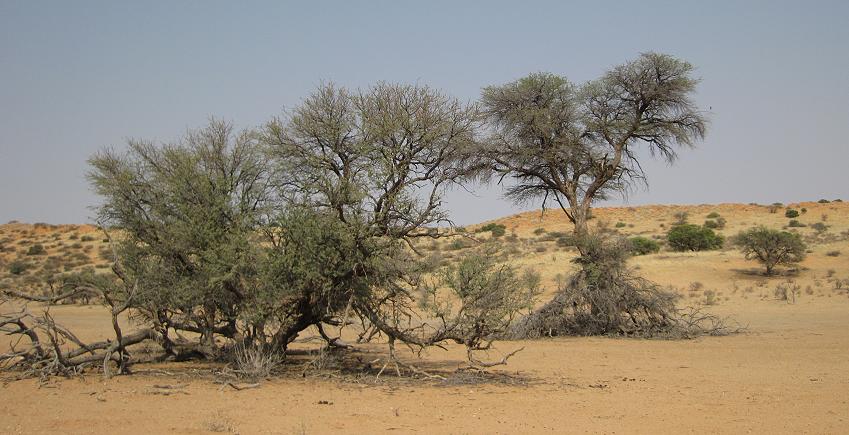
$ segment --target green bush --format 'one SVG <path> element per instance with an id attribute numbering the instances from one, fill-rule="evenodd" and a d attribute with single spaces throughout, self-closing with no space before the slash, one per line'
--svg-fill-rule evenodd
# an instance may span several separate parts
<path id="1" fill-rule="evenodd" d="M 556 244 L 558 247 L 562 247 L 564 248 L 569 247 L 576 246 L 576 244 L 573 236 L 569 235 L 565 235 L 558 237 L 556 240 Z"/>
<path id="2" fill-rule="evenodd" d="M 719 217 L 720 216 L 719 213 L 715 212 L 710 212 L 706 217 L 709 219 L 714 219 Z"/>
<path id="3" fill-rule="evenodd" d="M 493 237 L 499 237 L 503 236 L 506 232 L 506 228 L 504 225 L 500 224 L 493 223 L 489 223 L 479 228 L 476 232 L 491 232 Z"/>
<path id="4" fill-rule="evenodd" d="M 458 250 L 463 249 L 467 247 L 467 245 L 463 239 L 455 239 L 447 246 L 448 250 Z"/>
<path id="5" fill-rule="evenodd" d="M 633 255 L 645 255 L 655 253 L 660 250 L 660 245 L 657 241 L 643 237 L 638 236 L 629 239 L 631 246 L 631 251 Z"/>
<path id="6" fill-rule="evenodd" d="M 615 228 L 621 228 L 626 227 L 626 224 L 623 222 L 618 222 L 615 224 Z"/>
<path id="7" fill-rule="evenodd" d="M 819 203 L 824 204 L 830 203 L 830 201 L 826 199 L 821 199 L 817 202 Z"/>
<path id="8" fill-rule="evenodd" d="M 787 209 L 785 212 L 785 217 L 790 218 L 795 218 L 799 216 L 799 212 L 797 210 L 793 209 Z"/>
<path id="9" fill-rule="evenodd" d="M 533 233 L 538 236 L 546 232 L 547 231 L 543 228 L 538 228 L 534 230 Z"/>
<path id="10" fill-rule="evenodd" d="M 805 227 L 807 226 L 803 223 L 802 223 L 795 219 L 791 219 L 788 224 L 788 227 L 792 227 L 797 228 L 801 227 Z"/>
<path id="11" fill-rule="evenodd" d="M 9 266 L 9 272 L 13 275 L 22 275 L 29 267 L 27 264 L 21 261 L 13 261 Z"/>
<path id="12" fill-rule="evenodd" d="M 46 251 L 43 245 L 39 244 L 34 244 L 36 245 L 33 245 L 27 250 L 26 255 L 32 256 L 37 255 L 46 255 Z"/>
<path id="13" fill-rule="evenodd" d="M 703 226 L 706 228 L 714 229 L 718 229 L 719 228 L 719 224 L 715 221 L 710 219 L 705 221 Z"/>
<path id="14" fill-rule="evenodd" d="M 720 235 L 718 235 L 711 229 L 692 224 L 675 225 L 667 234 L 667 241 L 671 249 L 678 251 L 701 251 L 721 248 L 724 242 L 724 238 Z"/>

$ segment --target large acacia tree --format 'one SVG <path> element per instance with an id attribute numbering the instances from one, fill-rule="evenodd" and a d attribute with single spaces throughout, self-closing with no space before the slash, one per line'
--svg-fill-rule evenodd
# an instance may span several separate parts
<path id="1" fill-rule="evenodd" d="M 442 196 L 448 186 L 464 182 L 470 175 L 468 157 L 477 140 L 480 118 L 476 105 L 465 105 L 428 87 L 380 83 L 368 89 L 354 92 L 330 84 L 322 86 L 289 113 L 268 123 L 263 130 L 262 138 L 279 169 L 278 185 L 283 204 L 310 210 L 347 234 L 351 253 L 337 258 L 344 263 L 341 268 L 332 262 L 323 265 L 340 270 L 328 284 L 334 289 L 325 305 L 313 305 L 315 312 L 307 316 L 310 322 L 343 323 L 347 320 L 339 317 L 349 313 L 359 316 L 366 328 L 365 337 L 375 333 L 386 334 L 391 345 L 396 339 L 411 345 L 425 346 L 447 340 L 453 340 L 473 347 L 486 347 L 494 333 L 488 328 L 473 330 L 461 325 L 483 322 L 471 313 L 492 316 L 493 310 L 511 315 L 524 305 L 510 302 L 516 298 L 501 298 L 481 309 L 460 310 L 454 318 L 439 310 L 439 322 L 431 326 L 416 319 L 414 292 L 429 286 L 421 278 L 426 266 L 415 254 L 412 239 L 437 235 L 426 228 L 449 221 L 442 204 Z M 508 293 L 532 291 L 533 280 L 504 280 Z M 301 297 L 307 302 L 314 292 L 306 287 Z M 469 296 L 469 304 L 480 304 L 479 298 Z M 475 270 L 479 274 L 490 269 L 488 265 Z M 463 294 L 479 294 L 463 288 Z"/>
<path id="2" fill-rule="evenodd" d="M 90 158 L 89 180 L 103 201 L 97 210 L 99 221 L 114 237 L 114 277 L 89 276 L 76 287 L 97 288 L 113 308 L 117 345 L 100 343 L 98 358 L 119 363 L 122 370 L 131 362 L 125 346 L 149 339 L 157 340 L 170 356 L 218 356 L 224 351 L 285 353 L 290 343 L 306 329 L 314 326 L 329 345 L 348 346 L 328 331 L 328 326 L 342 327 L 360 318 L 363 340 L 379 335 L 387 337 L 393 362 L 395 341 L 422 348 L 450 340 L 466 345 L 471 364 L 485 364 L 473 358 L 473 351 L 487 349 L 534 296 L 538 281 L 533 274 L 517 275 L 511 266 L 496 267 L 492 256 L 468 259 L 456 273 L 432 274 L 434 267 L 416 255 L 412 238 L 439 236 L 426 228 L 448 220 L 440 200 L 446 188 L 469 177 L 468 150 L 475 144 L 480 118 L 476 105 L 465 105 L 428 87 L 382 84 L 355 93 L 332 85 L 322 86 L 292 111 L 260 128 L 237 132 L 228 124 L 217 120 L 166 145 L 132 139 L 127 150 L 105 150 Z M 31 349 L 0 358 L 22 360 L 64 372 L 90 361 L 74 359 L 90 347 L 75 340 L 80 348 L 49 356 L 34 335 Z M 146 329 L 125 339 L 117 325 L 117 316 L 129 309 Z M 0 327 L 14 322 L 12 333 L 27 334 L 22 318 L 0 315 Z M 42 328 L 52 338 L 64 330 L 47 321 Z M 453 303 L 445 303 L 436 288 L 449 287 Z M 418 301 L 432 316 L 421 316 L 415 305 Z M 417 294 L 428 294 L 428 303 L 415 299 Z"/>
<path id="3" fill-rule="evenodd" d="M 635 60 L 613 68 L 598 79 L 582 84 L 574 84 L 564 77 L 547 73 L 536 73 L 506 84 L 486 87 L 482 94 L 482 107 L 492 129 L 489 140 L 483 141 L 476 153 L 489 178 L 513 178 L 515 182 L 508 189 L 507 196 L 515 201 L 542 199 L 543 207 L 549 199 L 555 201 L 574 224 L 577 236 L 587 233 L 587 222 L 593 202 L 626 190 L 635 182 L 646 179 L 639 160 L 641 146 L 671 163 L 676 159 L 676 148 L 692 146 L 705 135 L 706 119 L 693 100 L 697 79 L 692 76 L 693 68 L 691 64 L 671 56 L 657 53 L 644 53 Z"/>

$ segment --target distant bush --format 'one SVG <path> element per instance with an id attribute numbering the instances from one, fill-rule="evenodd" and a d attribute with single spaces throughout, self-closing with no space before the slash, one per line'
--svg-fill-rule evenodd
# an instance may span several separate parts
<path id="1" fill-rule="evenodd" d="M 816 231 L 819 234 L 826 232 L 829 227 L 825 223 L 821 222 L 817 222 L 810 225 L 810 227 Z"/>
<path id="2" fill-rule="evenodd" d="M 839 256 L 841 253 L 841 251 L 837 250 L 832 251 L 826 252 L 826 256 L 835 257 Z"/>
<path id="3" fill-rule="evenodd" d="M 447 249 L 450 250 L 458 250 L 468 247 L 463 239 L 455 239 L 448 245 Z"/>
<path id="4" fill-rule="evenodd" d="M 705 221 L 703 226 L 706 228 L 714 229 L 718 229 L 719 228 L 719 224 L 715 221 L 710 219 Z"/>
<path id="5" fill-rule="evenodd" d="M 801 213 L 803 214 L 807 213 L 808 209 L 807 211 L 807 208 L 804 208 L 804 207 L 800 209 Z"/>
<path id="6" fill-rule="evenodd" d="M 674 213 L 673 217 L 675 218 L 674 225 L 683 225 L 687 223 L 688 216 L 689 216 L 688 212 L 684 211 L 680 211 L 682 212 L 678 212 Z"/>
<path id="7" fill-rule="evenodd" d="M 32 246 L 26 251 L 26 255 L 30 256 L 39 255 L 46 255 L 46 251 L 43 245 L 41 244 L 36 244 Z"/>
<path id="8" fill-rule="evenodd" d="M 13 275 L 22 275 L 29 267 L 27 264 L 21 261 L 13 261 L 9 266 L 9 272 Z"/>
<path id="9" fill-rule="evenodd" d="M 638 236 L 629 239 L 631 247 L 631 251 L 633 255 L 645 255 L 655 253 L 660 250 L 660 245 L 657 241 L 643 237 Z"/>
<path id="10" fill-rule="evenodd" d="M 843 202 L 842 199 L 835 199 L 831 202 L 839 203 Z"/>
<path id="11" fill-rule="evenodd" d="M 725 239 L 720 235 L 718 235 L 711 229 L 692 224 L 684 224 L 672 227 L 667 234 L 667 240 L 670 248 L 676 251 L 701 251 L 721 248 Z"/>
<path id="12" fill-rule="evenodd" d="M 719 213 L 715 212 L 711 212 L 705 217 L 709 219 L 714 219 L 719 217 L 720 216 Z"/>
<path id="13" fill-rule="evenodd" d="M 89 235 L 85 235 L 80 238 L 80 240 L 83 242 L 95 241 L 95 237 Z"/>
<path id="14" fill-rule="evenodd" d="M 783 204 L 779 202 L 777 202 L 772 204 L 768 207 L 769 214 L 770 213 L 776 213 L 779 209 L 783 207 Z"/>
<path id="15" fill-rule="evenodd" d="M 506 232 L 506 228 L 504 225 L 500 224 L 493 223 L 489 223 L 479 228 L 477 232 L 491 232 L 493 237 L 499 237 L 503 236 Z"/>
<path id="16" fill-rule="evenodd" d="M 797 210 L 793 209 L 787 209 L 785 212 L 785 217 L 790 218 L 795 218 L 799 216 L 799 212 Z"/>
<path id="17" fill-rule="evenodd" d="M 556 240 L 556 245 L 559 247 L 569 247 L 576 246 L 576 243 L 573 236 L 569 235 L 565 235 L 558 237 Z"/>
<path id="18" fill-rule="evenodd" d="M 830 201 L 826 199 L 821 199 L 817 201 L 819 202 L 817 203 L 825 204 L 830 203 Z"/>
<path id="19" fill-rule="evenodd" d="M 620 221 L 615 224 L 615 228 L 622 228 L 627 226 L 627 224 L 623 222 Z"/>
<path id="20" fill-rule="evenodd" d="M 537 236 L 542 234 L 546 232 L 547 231 L 543 228 L 538 228 L 533 231 L 533 234 L 537 235 Z"/>
<path id="21" fill-rule="evenodd" d="M 803 223 L 802 223 L 795 219 L 791 219 L 788 224 L 788 227 L 792 227 L 797 228 L 801 227 L 805 227 L 807 226 Z"/>

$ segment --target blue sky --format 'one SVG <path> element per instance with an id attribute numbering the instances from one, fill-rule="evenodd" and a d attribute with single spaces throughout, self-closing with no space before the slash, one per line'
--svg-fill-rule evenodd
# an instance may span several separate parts
<path id="1" fill-rule="evenodd" d="M 98 202 L 85 181 L 86 159 L 101 147 L 121 147 L 129 137 L 168 141 L 214 116 L 230 120 L 240 127 L 256 126 L 295 104 L 323 80 L 362 88 L 379 80 L 427 84 L 465 100 L 475 100 L 483 86 L 503 83 L 539 70 L 562 74 L 577 82 L 593 79 L 609 68 L 650 50 L 668 53 L 692 62 L 702 80 L 696 100 L 711 113 L 708 137 L 696 150 L 684 150 L 674 167 L 657 161 L 646 164 L 650 186 L 607 204 L 751 202 L 797 201 L 849 197 L 847 129 L 849 118 L 849 2 L 711 1 L 571 2 L 559 1 L 491 2 L 409 1 L 222 2 L 0 1 L 0 222 L 12 220 L 76 223 L 90 221 L 90 207 Z M 537 203 L 517 207 L 502 199 L 499 186 L 479 186 L 474 193 L 451 191 L 445 204 L 461 225 L 538 207 Z"/>

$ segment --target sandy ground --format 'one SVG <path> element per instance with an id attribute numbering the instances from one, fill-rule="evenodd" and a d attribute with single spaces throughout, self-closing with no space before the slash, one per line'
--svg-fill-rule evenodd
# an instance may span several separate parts
<path id="1" fill-rule="evenodd" d="M 741 335 L 684 341 L 657 341 L 598 338 L 570 338 L 499 344 L 504 351 L 524 344 L 526 349 L 513 358 L 503 373 L 522 375 L 529 385 L 487 385 L 437 386 L 411 382 L 363 383 L 291 377 L 264 382 L 260 388 L 238 391 L 218 385 L 211 378 L 185 376 L 186 367 L 166 364 L 140 367 L 138 374 L 103 381 L 99 376 L 57 381 L 42 387 L 34 380 L 8 382 L 0 390 L 0 431 L 4 433 L 201 433 L 219 432 L 258 433 L 526 433 L 530 432 L 571 433 L 845 433 L 849 419 L 849 298 L 804 298 L 795 304 L 759 299 L 724 311 L 748 322 L 750 331 Z M 462 364 L 460 352 L 430 351 L 425 360 L 443 369 Z M 67 307 L 61 317 L 87 318 L 95 313 L 85 308 Z M 160 385 L 187 385 L 177 394 L 166 396 L 155 394 Z M 170 370 L 171 377 L 149 369 Z"/>
<path id="2" fill-rule="evenodd" d="M 500 353 L 525 346 L 506 366 L 493 372 L 510 376 L 510 382 L 460 385 L 370 377 L 359 380 L 286 376 L 262 382 L 259 388 L 237 391 L 216 382 L 207 365 L 167 363 L 136 366 L 138 373 L 105 381 L 97 374 L 40 384 L 35 380 L 13 381 L 6 375 L 0 391 L 0 433 L 386 433 L 848 433 L 849 419 L 849 290 L 836 287 L 834 279 L 849 279 L 849 240 L 816 243 L 796 275 L 766 278 L 755 273 L 758 267 L 733 250 L 684 254 L 664 252 L 634 259 L 633 264 L 647 277 L 684 294 L 684 304 L 701 304 L 706 289 L 716 292 L 716 303 L 705 308 L 719 315 L 729 315 L 749 328 L 744 334 L 679 341 L 598 338 L 568 338 L 498 343 Z M 96 307 L 66 306 L 53 308 L 55 316 L 86 338 L 105 337 L 109 330 L 108 318 Z M 729 234 L 758 221 L 777 227 L 787 218 L 760 210 L 725 206 L 718 211 L 729 219 Z M 668 222 L 673 209 L 650 212 L 642 208 L 633 211 L 617 210 L 611 221 L 633 222 L 632 233 L 655 231 L 659 219 Z M 447 351 L 431 350 L 424 357 L 421 366 L 445 373 L 463 364 L 462 350 L 452 347 Z M 569 253 L 550 251 L 521 257 L 520 263 L 538 267 L 550 280 Z M 790 278 L 801 287 L 795 303 L 775 300 L 772 289 Z M 849 207 L 828 208 L 832 234 L 849 229 Z M 541 221 L 521 216 L 511 218 L 520 236 L 530 233 Z M 383 346 L 362 347 L 364 359 L 383 352 Z M 824 212 L 809 204 L 808 216 L 818 220 Z M 704 206 L 693 214 L 706 213 L 720 206 Z M 161 389 L 155 385 L 183 386 L 175 390 Z M 694 282 L 700 283 L 698 292 L 690 290 Z M 825 253 L 839 250 L 837 257 Z"/>

